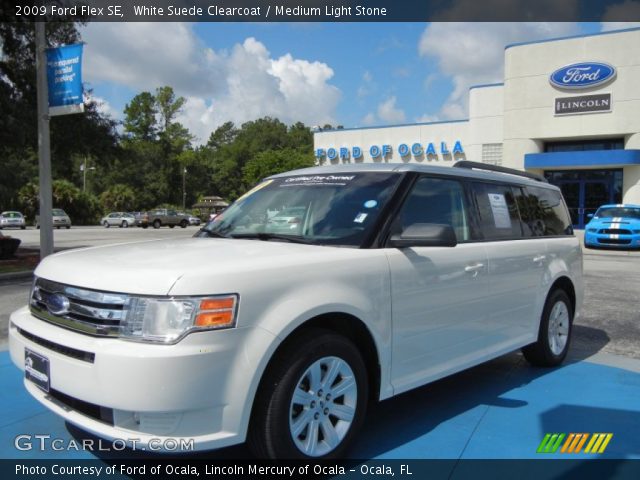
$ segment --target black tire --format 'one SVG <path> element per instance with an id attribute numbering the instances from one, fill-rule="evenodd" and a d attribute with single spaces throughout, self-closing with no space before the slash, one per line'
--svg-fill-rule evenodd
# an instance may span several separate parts
<path id="1" fill-rule="evenodd" d="M 129 224 L 125 219 L 122 223 L 122 227 L 125 228 L 129 228 Z"/>
<path id="2" fill-rule="evenodd" d="M 568 296 L 564 290 L 556 289 L 550 293 L 546 300 L 541 319 L 538 336 L 538 340 L 534 343 L 527 346 L 522 349 L 523 355 L 530 364 L 543 367 L 551 367 L 560 365 L 564 360 L 570 347 L 573 321 L 573 306 Z M 549 332 L 549 326 L 552 319 L 552 313 L 557 304 L 560 310 L 565 309 L 568 316 L 568 330 L 566 334 L 566 343 L 560 352 L 554 352 L 552 348 Z"/>
<path id="3" fill-rule="evenodd" d="M 161 221 L 158 219 L 156 219 L 153 223 L 153 228 L 158 229 L 161 227 Z"/>
<path id="4" fill-rule="evenodd" d="M 21 228 L 20 226 L 21 230 L 25 230 L 26 228 L 26 226 L 21 226 Z"/>
<path id="5" fill-rule="evenodd" d="M 60 226 L 56 226 L 56 229 L 60 229 Z"/>
<path id="6" fill-rule="evenodd" d="M 172 224 L 173 225 L 169 225 L 170 228 L 174 228 L 176 226 Z"/>
<path id="7" fill-rule="evenodd" d="M 142 227 L 143 229 L 147 229 L 148 228 L 148 224 L 144 224 L 146 225 L 142 225 Z"/>
<path id="8" fill-rule="evenodd" d="M 294 339 L 270 364 L 261 382 L 254 405 L 248 437 L 248 446 L 258 458 L 285 459 L 318 459 L 341 458 L 362 425 L 369 400 L 368 381 L 365 363 L 358 349 L 349 339 L 328 330 L 314 328 L 310 329 Z M 355 412 L 350 426 L 335 448 L 321 455 L 308 456 L 296 446 L 290 428 L 291 404 L 294 391 L 311 365 L 329 357 L 336 357 L 346 363 L 353 373 L 356 387 Z M 335 399 L 319 396 L 328 404 L 338 399 L 337 406 L 346 399 L 339 395 Z M 328 414 L 325 420 L 338 423 L 338 419 Z M 317 395 L 324 395 L 320 388 Z M 325 407 L 318 401 L 318 408 Z M 315 391 L 310 398 L 315 399 Z M 300 410 L 299 416 L 306 410 Z M 324 432 L 323 428 L 318 427 L 320 431 Z M 333 386 L 340 385 L 334 382 Z"/>
<path id="9" fill-rule="evenodd" d="M 106 220 L 105 222 L 104 220 L 103 225 L 106 228 L 110 228 L 110 226 L 108 222 Z"/>
<path id="10" fill-rule="evenodd" d="M 184 220 L 183 219 L 180 223 L 180 227 L 182 228 L 186 228 L 188 225 L 188 221 Z"/>
<path id="11" fill-rule="evenodd" d="M 69 229 L 72 227 L 69 225 L 64 228 Z"/>

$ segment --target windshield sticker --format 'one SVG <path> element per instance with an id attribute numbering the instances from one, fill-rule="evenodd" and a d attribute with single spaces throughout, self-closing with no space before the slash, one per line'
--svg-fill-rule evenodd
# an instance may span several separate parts
<path id="1" fill-rule="evenodd" d="M 264 188 L 269 185 L 274 181 L 272 180 L 267 180 L 267 181 L 260 183 L 237 199 L 236 202 L 238 202 L 242 200 L 256 192 Z"/>
<path id="2" fill-rule="evenodd" d="M 489 193 L 488 195 L 493 215 L 496 228 L 511 229 L 511 221 L 508 208 L 506 201 L 505 196 L 502 194 Z"/>
<path id="3" fill-rule="evenodd" d="M 355 175 L 315 175 L 311 176 L 303 176 L 286 178 L 281 184 L 280 187 L 297 186 L 320 185 L 345 186 L 355 178 Z"/>
<path id="4" fill-rule="evenodd" d="M 369 200 L 364 203 L 364 207 L 369 209 L 374 208 L 377 206 L 377 201 L 375 200 Z"/>
<path id="5" fill-rule="evenodd" d="M 354 222 L 355 223 L 363 223 L 367 217 L 369 215 L 366 213 L 360 213 L 355 217 Z"/>

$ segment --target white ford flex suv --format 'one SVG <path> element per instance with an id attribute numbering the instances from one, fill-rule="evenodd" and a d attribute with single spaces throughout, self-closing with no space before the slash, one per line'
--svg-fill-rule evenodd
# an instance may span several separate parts
<path id="1" fill-rule="evenodd" d="M 460 161 L 452 168 L 409 164 L 364 164 L 318 167 L 271 176 L 244 195 L 192 238 L 77 249 L 46 257 L 37 268 L 28 306 L 12 313 L 9 336 L 12 361 L 25 371 L 25 387 L 36 399 L 69 422 L 106 439 L 135 439 L 137 446 L 168 440 L 192 442 L 196 449 L 213 449 L 247 441 L 257 456 L 273 458 L 341 457 L 359 429 L 371 401 L 383 400 L 520 348 L 527 360 L 536 365 L 555 366 L 564 360 L 583 294 L 581 249 L 560 190 L 531 174 Z M 281 212 L 296 211 L 295 220 L 285 230 L 271 221 Z"/>

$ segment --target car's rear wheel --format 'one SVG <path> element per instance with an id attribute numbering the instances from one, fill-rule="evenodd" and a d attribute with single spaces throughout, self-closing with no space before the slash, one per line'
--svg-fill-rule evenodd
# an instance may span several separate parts
<path id="1" fill-rule="evenodd" d="M 153 226 L 155 229 L 159 229 L 161 225 L 161 224 L 160 220 L 156 220 L 153 222 Z"/>
<path id="2" fill-rule="evenodd" d="M 319 459 L 341 457 L 362 425 L 368 401 L 368 381 L 366 369 L 362 356 L 356 347 L 349 339 L 327 330 L 313 329 L 300 336 L 273 361 L 265 375 L 256 398 L 249 435 L 249 446 L 258 457 L 283 459 L 294 458 Z"/>
<path id="3" fill-rule="evenodd" d="M 128 222 L 125 220 L 123 220 L 121 226 L 123 228 L 128 228 L 129 226 Z"/>
<path id="4" fill-rule="evenodd" d="M 568 352 L 571 338 L 573 318 L 573 306 L 568 296 L 564 290 L 556 289 L 547 298 L 542 315 L 539 329 L 538 340 L 534 343 L 523 348 L 523 354 L 529 363 L 538 366 L 550 367 L 559 365 L 563 362 Z"/>

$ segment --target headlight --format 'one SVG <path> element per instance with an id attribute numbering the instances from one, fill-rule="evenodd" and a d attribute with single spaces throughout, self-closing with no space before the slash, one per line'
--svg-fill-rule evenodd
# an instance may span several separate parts
<path id="1" fill-rule="evenodd" d="M 124 308 L 124 317 L 120 324 L 120 336 L 125 339 L 166 343 L 174 342 L 191 331 L 231 328 L 235 326 L 238 298 L 236 294 L 226 296 L 171 298 L 159 298 L 131 297 L 127 302 Z"/>

